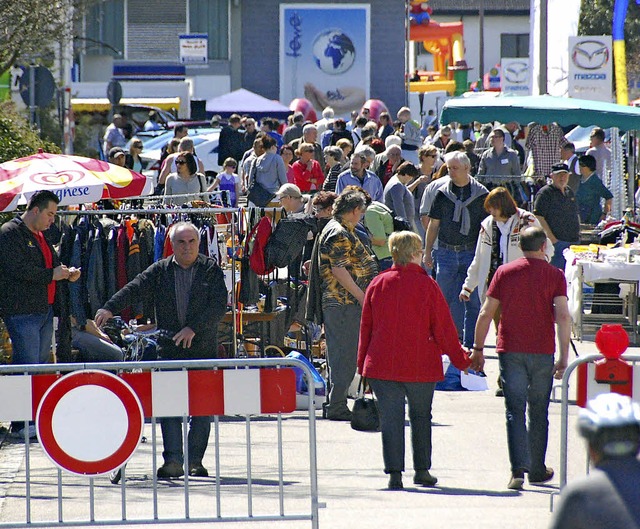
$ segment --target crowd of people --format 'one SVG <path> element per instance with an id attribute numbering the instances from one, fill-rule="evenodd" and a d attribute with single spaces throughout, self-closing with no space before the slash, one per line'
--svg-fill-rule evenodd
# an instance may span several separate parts
<path id="1" fill-rule="evenodd" d="M 307 319 L 324 325 L 330 387 L 325 413 L 328 420 L 349 421 L 348 389 L 357 371 L 368 379 L 379 403 L 385 471 L 391 489 L 401 489 L 404 466 L 404 412 L 407 399 L 412 430 L 414 484 L 434 486 L 438 479 L 431 474 L 431 409 L 435 383 L 443 378 L 441 355 L 447 354 L 457 369 L 483 371 L 485 340 L 492 321 L 496 324 L 501 386 L 505 400 L 510 466 L 509 489 L 521 489 L 527 472 L 530 483 L 547 483 L 554 474 L 545 464 L 548 425 L 547 414 L 553 376 L 561 377 L 567 365 L 571 320 L 567 306 L 563 250 L 580 240 L 580 223 L 598 224 L 609 213 L 612 196 L 600 179 L 611 161 L 601 128 L 592 132 L 592 148 L 580 158 L 556 125 L 529 124 L 524 142 L 518 123 L 438 126 L 435 120 L 419 125 L 406 107 L 398 111 L 394 122 L 386 111 L 374 122 L 365 108 L 346 123 L 326 107 L 317 123 L 306 123 L 302 114 L 293 114 L 290 125 L 279 134 L 277 120 L 262 118 L 259 131 L 254 119 L 233 114 L 220 134 L 219 160 L 223 170 L 210 186 L 201 180 L 203 169 L 183 128 L 178 127 L 167 147 L 158 181 L 165 195 L 220 189 L 229 191 L 232 206 L 246 193 L 252 206 L 281 206 L 289 214 L 315 215 L 319 231 L 309 242 L 295 276 L 308 278 Z M 226 308 L 227 293 L 218 264 L 198 254 L 199 232 L 184 222 L 172 230 L 173 257 L 156 262 L 113 296 L 94 316 L 96 328 L 146 293 L 152 292 L 159 325 L 175 330 L 172 346 L 163 353 L 163 358 L 196 358 L 216 356 L 216 328 Z M 56 195 L 43 193 L 34 194 L 25 213 L 0 229 L 0 267 L 2 312 L 14 345 L 14 363 L 41 363 L 47 360 L 57 281 L 75 281 L 81 272 L 62 265 L 42 234 L 51 223 L 58 204 Z M 184 473 L 179 419 L 162 419 L 165 464 L 158 470 L 158 478 L 176 478 Z M 483 185 L 483 177 L 528 175 L 547 178 L 525 208 L 511 187 Z M 188 473 L 206 476 L 202 461 L 209 431 L 208 417 L 191 421 Z M 111 162 L 141 164 L 135 141 L 129 154 L 120 149 L 116 126 L 104 135 Z M 20 266 L 16 266 L 15 251 L 21 252 Z"/>

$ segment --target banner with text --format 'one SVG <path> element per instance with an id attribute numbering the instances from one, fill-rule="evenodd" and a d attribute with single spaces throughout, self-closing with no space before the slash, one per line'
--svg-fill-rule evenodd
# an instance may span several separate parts
<path id="1" fill-rule="evenodd" d="M 348 114 L 352 110 L 359 110 L 369 97 L 370 81 L 370 6 L 365 4 L 324 5 L 320 4 L 280 4 L 280 101 L 287 105 L 295 98 L 307 98 L 314 106 L 317 111 L 321 111 L 327 106 L 333 106 L 336 116 Z"/>
<path id="2" fill-rule="evenodd" d="M 569 38 L 569 71 L 568 75 L 569 91 L 569 96 L 577 98 L 607 102 L 612 102 L 613 98 L 612 87 L 612 67 L 613 57 L 611 36 L 581 36 Z"/>

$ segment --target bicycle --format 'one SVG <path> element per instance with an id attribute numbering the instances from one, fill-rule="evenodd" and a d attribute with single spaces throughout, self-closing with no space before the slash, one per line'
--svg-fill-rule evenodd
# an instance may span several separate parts
<path id="1" fill-rule="evenodd" d="M 135 362 L 153 360 L 157 359 L 158 342 L 165 340 L 172 340 L 174 333 L 163 329 L 157 329 L 154 324 L 138 325 L 131 322 L 127 323 L 121 317 L 117 316 L 108 320 L 103 329 L 113 342 L 123 348 L 124 362 Z"/>
<path id="2" fill-rule="evenodd" d="M 157 329 L 155 325 L 137 325 L 133 323 L 128 323 L 119 317 L 113 317 L 103 327 L 104 332 L 111 338 L 111 340 L 122 348 L 125 362 L 136 362 L 153 360 L 157 359 L 158 342 L 162 340 L 172 340 L 174 333 L 163 329 Z M 126 465 L 123 466 L 109 473 L 109 478 L 110 482 L 115 485 L 119 483 L 122 477 L 122 470 Z M 146 443 L 146 437 L 142 435 L 141 442 Z"/>

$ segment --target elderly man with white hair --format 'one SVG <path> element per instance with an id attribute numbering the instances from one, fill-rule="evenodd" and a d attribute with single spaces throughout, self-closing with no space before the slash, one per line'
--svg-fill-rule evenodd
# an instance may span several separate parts
<path id="1" fill-rule="evenodd" d="M 438 246 L 436 251 L 437 264 L 436 279 L 448 303 L 460 337 L 466 347 L 472 348 L 475 326 L 480 308 L 480 301 L 476 291 L 470 296 L 469 301 L 463 302 L 458 297 L 467 275 L 467 271 L 473 260 L 482 220 L 488 215 L 483 206 L 489 190 L 469 175 L 470 163 L 467 154 L 457 151 L 446 154 L 445 159 L 449 174 L 449 180 L 442 183 L 437 188 L 433 202 L 427 214 L 429 219 L 426 235 L 425 255 L 423 261 L 428 268 L 433 268 L 432 251 L 437 240 Z"/>
<path id="2" fill-rule="evenodd" d="M 384 187 L 395 173 L 397 169 L 404 160 L 402 157 L 402 150 L 400 146 L 392 143 L 381 153 L 376 155 L 374 161 L 371 166 L 371 170 L 379 177 Z"/>
<path id="3" fill-rule="evenodd" d="M 217 326 L 226 312 L 227 294 L 223 273 L 215 260 L 199 253 L 200 237 L 198 228 L 188 222 L 179 222 L 171 228 L 170 237 L 174 254 L 151 265 L 116 293 L 95 315 L 95 323 L 100 327 L 116 314 L 145 298 L 153 301 L 153 311 L 158 327 L 173 333 L 172 341 L 161 344 L 160 355 L 163 360 L 179 360 L 216 358 L 218 353 L 217 342 Z M 188 467 L 184 469 L 182 417 L 164 417 L 160 419 L 164 448 L 163 455 L 164 463 L 157 471 L 157 477 L 161 479 L 179 478 L 187 471 L 190 476 L 206 477 L 209 473 L 202 463 L 207 446 L 210 430 L 211 416 L 192 416 L 190 420 L 190 428 L 188 436 Z"/>
<path id="4" fill-rule="evenodd" d="M 302 137 L 290 142 L 290 145 L 297 151 L 302 143 L 308 143 L 314 145 L 314 158 L 322 167 L 324 163 L 324 159 L 322 147 L 318 142 L 318 132 L 316 126 L 313 124 L 308 124 L 303 127 L 303 132 Z"/>
<path id="5" fill-rule="evenodd" d="M 333 121 L 334 115 L 334 108 L 328 106 L 323 109 L 322 114 L 322 118 L 314 123 L 317 129 L 318 137 L 321 137 L 323 133 L 327 130 L 328 123 Z"/>

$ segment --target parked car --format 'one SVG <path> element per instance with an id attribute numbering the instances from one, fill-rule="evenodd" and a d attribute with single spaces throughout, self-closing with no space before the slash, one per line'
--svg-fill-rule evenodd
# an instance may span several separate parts
<path id="1" fill-rule="evenodd" d="M 590 147 L 590 134 L 596 126 L 583 127 L 581 126 L 577 126 L 564 135 L 568 141 L 574 143 L 576 150 L 576 154 L 580 155 L 585 154 Z M 611 128 L 604 129 L 605 133 L 605 143 L 609 144 L 611 140 Z"/>
<path id="2" fill-rule="evenodd" d="M 215 176 L 221 171 L 221 167 L 218 163 L 218 153 L 220 129 L 212 129 L 208 134 L 189 135 L 193 140 L 197 157 L 203 162 L 206 176 L 208 181 L 212 181 Z M 156 182 L 160 167 L 160 159 L 162 147 L 173 136 L 170 132 L 168 137 L 156 138 L 144 144 L 144 148 L 141 157 L 147 164 L 147 168 L 142 172 L 147 176 L 152 176 Z"/>

